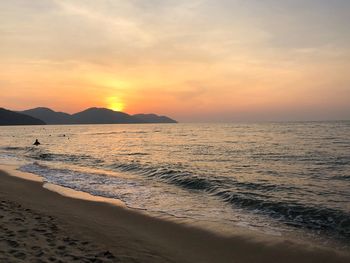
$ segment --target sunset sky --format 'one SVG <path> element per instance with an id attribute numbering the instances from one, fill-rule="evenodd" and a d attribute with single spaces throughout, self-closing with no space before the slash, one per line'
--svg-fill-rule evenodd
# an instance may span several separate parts
<path id="1" fill-rule="evenodd" d="M 170 116 L 180 121 L 238 121 L 350 119 L 350 0 L 344 0 L 184 0 L 0 0 L 0 107 L 19 110 L 40 106 L 46 106 L 58 111 L 76 112 L 92 106 L 106 107 L 131 113 L 156 113 Z"/>

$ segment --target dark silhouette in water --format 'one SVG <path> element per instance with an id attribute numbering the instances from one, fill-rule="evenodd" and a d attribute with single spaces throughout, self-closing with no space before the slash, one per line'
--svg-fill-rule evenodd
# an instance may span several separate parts
<path id="1" fill-rule="evenodd" d="M 37 146 L 41 144 L 38 140 L 37 138 L 33 144 L 33 145 Z"/>

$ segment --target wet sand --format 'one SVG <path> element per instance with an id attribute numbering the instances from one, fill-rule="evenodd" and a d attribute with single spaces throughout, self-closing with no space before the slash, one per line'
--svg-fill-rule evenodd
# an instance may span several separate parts
<path id="1" fill-rule="evenodd" d="M 222 263 L 231 262 L 350 262 L 350 255 L 329 249 L 316 247 L 289 240 L 256 237 L 250 234 L 227 237 L 223 237 L 207 231 L 144 215 L 136 211 L 103 202 L 95 202 L 67 197 L 42 187 L 43 183 L 39 180 L 31 181 L 9 175 L 8 171 L 0 171 L 0 262 L 155 262 L 218 262 Z"/>

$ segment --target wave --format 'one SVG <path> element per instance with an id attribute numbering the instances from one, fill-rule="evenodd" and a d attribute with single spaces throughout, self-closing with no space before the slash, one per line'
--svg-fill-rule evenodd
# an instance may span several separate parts
<path id="1" fill-rule="evenodd" d="M 336 236 L 344 238 L 348 240 L 350 239 L 350 214 L 340 210 L 321 207 L 308 206 L 301 204 L 264 200 L 250 197 L 237 193 L 233 193 L 229 191 L 220 191 L 214 194 L 221 197 L 227 202 L 231 203 L 239 207 L 244 208 L 268 215 L 276 219 L 280 220 L 289 225 L 297 227 L 306 228 L 314 230 L 318 230 L 335 234 Z"/>
<path id="2" fill-rule="evenodd" d="M 1 149 L 9 151 L 14 150 L 21 150 L 25 148 L 23 147 L 2 147 Z"/>
<path id="3" fill-rule="evenodd" d="M 135 172 L 148 177 L 155 177 L 164 182 L 176 185 L 186 189 L 204 192 L 217 197 L 235 207 L 243 208 L 254 212 L 268 215 L 285 223 L 292 226 L 332 233 L 341 238 L 350 239 L 350 214 L 344 211 L 322 207 L 310 206 L 304 204 L 282 201 L 282 199 L 277 200 L 263 193 L 294 190 L 296 194 L 298 189 L 294 187 L 288 187 L 266 183 L 246 182 L 240 182 L 233 179 L 213 177 L 205 178 L 186 172 L 164 168 L 143 168 L 137 163 L 130 164 L 118 164 L 113 167 L 121 171 Z M 245 189 L 249 191 L 241 191 Z"/>
<path id="4" fill-rule="evenodd" d="M 105 164 L 103 160 L 98 159 L 88 155 L 58 154 L 44 152 L 35 149 L 27 154 L 35 160 L 67 162 L 82 165 L 95 165 L 102 166 L 103 169 L 108 169 L 137 174 L 154 180 L 154 179 L 186 189 L 204 193 L 218 198 L 230 205 L 257 213 L 268 215 L 289 225 L 296 227 L 310 229 L 334 234 L 336 236 L 350 240 L 350 214 L 345 211 L 323 207 L 319 207 L 311 204 L 299 203 L 284 198 L 288 193 L 298 195 L 298 188 L 294 186 L 286 186 L 269 182 L 243 182 L 231 177 L 226 177 L 203 175 L 199 175 L 182 167 L 168 164 L 166 165 L 153 166 L 136 162 L 126 163 L 121 162 L 110 165 Z M 66 181 L 59 184 L 73 188 L 77 186 Z M 126 155 L 138 155 L 143 153 L 134 152 Z M 73 173 L 67 169 L 59 173 Z M 92 193 L 108 197 L 105 193 Z M 344 176 L 341 180 L 348 180 L 348 176 Z M 92 191 L 87 189 L 78 189 L 84 191 Z M 281 198 L 275 197 L 280 194 Z M 65 178 L 72 181 L 72 178 Z"/>
<path id="5" fill-rule="evenodd" d="M 105 191 L 100 191 L 95 188 L 94 185 L 99 184 L 110 184 L 118 182 L 120 180 L 117 178 L 108 176 L 102 173 L 90 173 L 84 172 L 68 169 L 60 169 L 54 168 L 34 162 L 35 163 L 23 165 L 18 169 L 21 171 L 33 173 L 38 175 L 44 178 L 44 181 L 54 184 L 80 191 L 84 191 L 93 195 L 105 197 L 110 198 L 120 198 L 116 195 Z"/>
<path id="6" fill-rule="evenodd" d="M 92 157 L 92 156 L 84 154 L 74 155 L 76 154 L 65 154 L 51 153 L 40 150 L 35 148 L 33 151 L 30 151 L 25 154 L 26 157 L 29 158 L 36 160 L 48 161 L 65 162 L 75 164 L 84 164 L 84 165 L 88 164 L 91 166 L 103 163 L 104 161 L 100 159 Z"/>
<path id="7" fill-rule="evenodd" d="M 308 163 L 312 163 L 318 165 L 327 165 L 341 166 L 350 165 L 350 156 L 329 156 L 321 155 L 317 153 L 308 153 L 300 155 L 287 154 L 268 152 L 262 153 L 255 153 L 250 156 L 252 159 L 262 161 L 274 161 L 278 162 L 283 161 L 289 162 Z"/>
<path id="8" fill-rule="evenodd" d="M 119 153 L 118 155 L 135 156 L 142 156 L 151 155 L 148 153 L 139 152 L 135 152 L 133 153 Z"/>
<path id="9" fill-rule="evenodd" d="M 13 146 L 9 146 L 7 147 L 2 147 L 0 148 L 1 150 L 10 151 L 24 151 L 33 149 L 35 147 L 30 146 L 22 147 Z"/>
<path id="10" fill-rule="evenodd" d="M 107 135 L 120 134 L 125 132 L 122 131 L 119 131 L 115 132 L 103 132 L 89 133 L 89 135 Z"/>
<path id="11" fill-rule="evenodd" d="M 332 179 L 339 180 L 350 180 L 350 175 L 336 175 L 338 176 L 333 176 Z"/>

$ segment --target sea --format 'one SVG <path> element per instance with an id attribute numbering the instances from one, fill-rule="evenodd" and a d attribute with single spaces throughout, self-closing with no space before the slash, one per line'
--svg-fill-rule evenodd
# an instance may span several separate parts
<path id="1" fill-rule="evenodd" d="M 336 244 L 343 247 L 350 247 L 350 120 L 329 122 L 238 123 L 216 124 L 144 124 L 24 126 L 0 127 L 0 163 L 18 163 L 18 170 L 37 174 L 46 182 L 99 196 L 121 200 L 127 207 L 182 223 L 195 225 L 228 235 L 234 234 L 236 228 L 274 236 L 297 235 L 326 244 Z M 36 138 L 41 142 L 40 146 L 32 146 Z"/>

